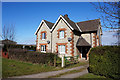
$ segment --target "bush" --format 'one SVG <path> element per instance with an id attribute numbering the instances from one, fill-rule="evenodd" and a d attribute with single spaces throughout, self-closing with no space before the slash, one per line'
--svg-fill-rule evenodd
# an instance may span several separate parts
<path id="1" fill-rule="evenodd" d="M 9 58 L 10 59 L 14 59 L 22 61 L 30 62 L 34 63 L 43 64 L 51 65 L 51 67 L 54 63 L 54 57 L 57 57 L 55 58 L 59 60 L 59 58 L 56 54 L 50 53 L 42 53 L 33 51 L 29 51 L 21 49 L 10 49 L 9 52 L 9 56 L 8 54 Z"/>
<path id="2" fill-rule="evenodd" d="M 17 48 L 22 49 L 23 49 L 23 46 L 24 46 L 24 49 L 30 50 L 34 50 L 35 51 L 36 50 L 36 46 L 28 45 L 21 45 L 17 44 L 18 45 L 14 44 L 5 44 L 3 48 L 6 49 L 19 49 Z"/>
<path id="3" fill-rule="evenodd" d="M 89 60 L 89 72 L 91 72 L 95 74 L 104 76 L 112 78 L 120 78 L 119 74 L 120 76 L 120 71 L 119 66 L 120 62 L 119 58 L 120 60 L 120 46 L 102 46 L 104 47 L 100 47 L 92 48 L 89 55 L 90 59 Z"/>

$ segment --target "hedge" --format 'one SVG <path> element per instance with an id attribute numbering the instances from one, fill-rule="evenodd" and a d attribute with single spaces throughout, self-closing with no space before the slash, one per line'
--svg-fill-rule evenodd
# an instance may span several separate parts
<path id="1" fill-rule="evenodd" d="M 61 60 L 60 59 L 56 54 L 52 53 L 43 53 L 32 51 L 28 51 L 21 49 L 11 49 L 10 48 L 9 53 L 8 55 L 9 59 L 13 59 L 22 61 L 35 63 L 42 64 L 46 64 L 52 66 L 53 66 L 54 62 L 54 60 L 55 56 L 57 60 Z"/>
<path id="2" fill-rule="evenodd" d="M 119 66 L 120 62 L 119 58 L 120 60 L 120 46 L 102 46 L 104 47 L 100 47 L 92 48 L 90 52 L 89 57 L 90 58 L 89 61 L 89 72 L 93 73 L 97 75 L 100 75 L 115 79 L 120 79 L 120 71 Z"/>
<path id="3" fill-rule="evenodd" d="M 22 45 L 16 44 L 18 45 L 14 44 L 4 44 L 3 50 L 12 49 L 16 49 L 20 48 L 18 49 L 23 49 L 23 46 L 25 46 L 24 49 L 30 50 L 34 50 L 35 51 L 36 50 L 36 46 L 31 46 L 33 45 L 29 46 L 31 45 Z"/>

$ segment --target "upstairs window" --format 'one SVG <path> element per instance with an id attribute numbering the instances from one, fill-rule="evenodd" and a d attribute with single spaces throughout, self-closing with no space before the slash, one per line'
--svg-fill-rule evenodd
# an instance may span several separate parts
<path id="1" fill-rule="evenodd" d="M 45 39 L 46 37 L 46 33 L 42 33 L 42 39 Z"/>
<path id="2" fill-rule="evenodd" d="M 59 31 L 59 38 L 62 39 L 66 36 L 65 35 L 64 30 L 60 30 L 62 31 Z"/>

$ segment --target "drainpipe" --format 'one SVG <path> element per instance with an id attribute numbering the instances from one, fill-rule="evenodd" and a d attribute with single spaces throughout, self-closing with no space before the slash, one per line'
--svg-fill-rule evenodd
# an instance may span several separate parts
<path id="1" fill-rule="evenodd" d="M 51 32 L 51 53 L 52 51 L 52 30 Z"/>

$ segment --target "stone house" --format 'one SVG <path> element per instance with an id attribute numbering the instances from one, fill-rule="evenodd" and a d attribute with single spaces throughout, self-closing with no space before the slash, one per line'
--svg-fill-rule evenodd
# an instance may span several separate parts
<path id="1" fill-rule="evenodd" d="M 90 48 L 98 46 L 101 46 L 101 39 L 102 31 L 101 26 L 100 19 L 91 20 L 80 22 L 73 22 L 73 21 L 69 19 L 68 15 L 67 14 L 63 16 L 61 14 L 55 23 L 48 22 L 50 21 L 42 20 L 41 22 L 35 33 L 36 36 L 37 34 L 36 43 L 36 50 L 42 52 L 46 53 L 47 52 L 58 53 L 60 55 L 64 54 L 66 56 L 78 56 L 78 54 L 81 59 L 88 59 L 88 56 Z"/>

